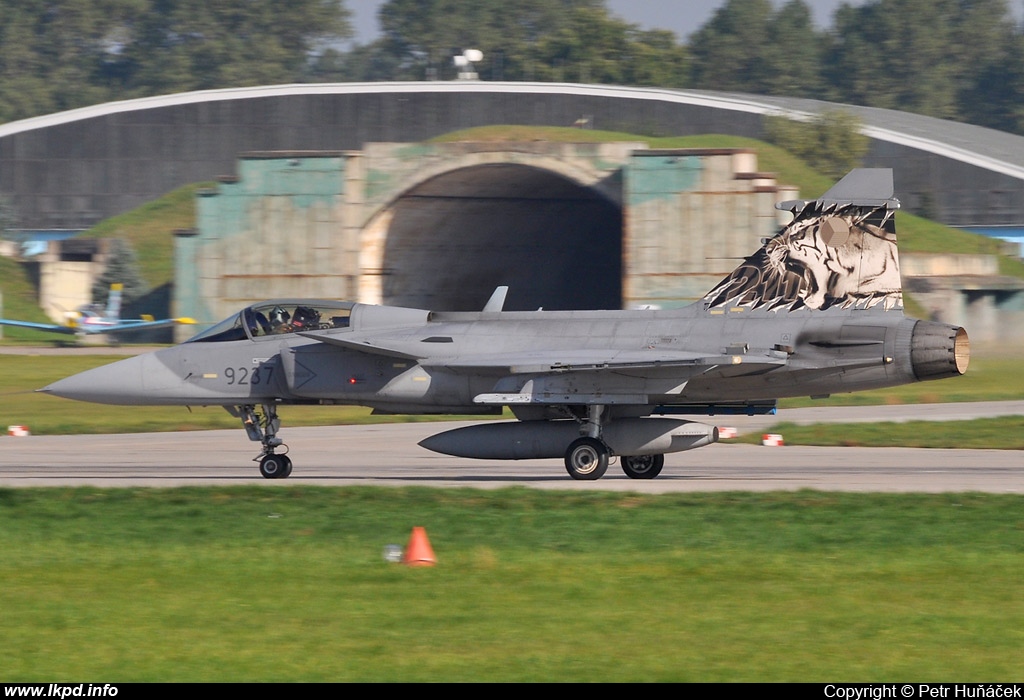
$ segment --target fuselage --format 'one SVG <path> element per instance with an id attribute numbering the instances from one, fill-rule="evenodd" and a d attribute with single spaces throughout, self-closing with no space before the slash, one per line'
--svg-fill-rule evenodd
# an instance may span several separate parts
<path id="1" fill-rule="evenodd" d="M 145 405 L 228 405 L 313 402 L 365 405 L 392 412 L 462 413 L 482 410 L 475 397 L 493 392 L 566 394 L 560 403 L 595 403 L 595 397 L 607 397 L 606 403 L 652 406 L 813 396 L 883 387 L 964 373 L 968 356 L 967 337 L 960 328 L 906 318 L 902 313 L 878 308 L 838 312 L 710 309 L 699 303 L 679 310 L 449 313 L 338 302 L 290 300 L 289 307 L 311 306 L 331 321 L 275 334 L 251 322 L 252 312 L 285 305 L 281 301 L 254 306 L 184 344 L 107 365 L 52 384 L 44 391 L 69 398 L 103 403 Z"/>

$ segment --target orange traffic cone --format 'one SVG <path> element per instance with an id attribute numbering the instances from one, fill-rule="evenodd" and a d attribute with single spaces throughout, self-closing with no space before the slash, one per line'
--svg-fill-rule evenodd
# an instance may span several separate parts
<path id="1" fill-rule="evenodd" d="M 432 566 L 437 562 L 433 551 L 423 527 L 413 527 L 410 539 L 403 558 L 403 563 L 412 566 Z"/>

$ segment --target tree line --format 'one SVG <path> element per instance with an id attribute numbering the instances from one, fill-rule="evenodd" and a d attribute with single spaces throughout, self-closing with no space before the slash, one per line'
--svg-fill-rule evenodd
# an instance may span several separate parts
<path id="1" fill-rule="evenodd" d="M 723 90 L 809 98 L 910 111 L 1024 134 L 1024 30 L 1010 14 L 1007 0 L 871 0 L 859 6 L 842 5 L 827 28 L 816 28 L 805 0 L 727 0 L 693 36 L 683 39 L 666 30 L 646 30 L 613 16 L 601 0 L 387 0 L 378 12 L 382 36 L 370 44 L 350 47 L 350 14 L 343 0 L 5 0 L 0 5 L 0 122 L 114 100 L 202 89 L 279 83 L 451 79 L 457 74 L 451 57 L 467 48 L 480 49 L 485 57 L 475 67 L 482 80 L 574 82 Z"/>

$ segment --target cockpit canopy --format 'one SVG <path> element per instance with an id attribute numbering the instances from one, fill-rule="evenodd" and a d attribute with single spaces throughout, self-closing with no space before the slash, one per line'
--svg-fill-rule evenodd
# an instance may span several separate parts
<path id="1" fill-rule="evenodd" d="M 186 342 L 225 342 L 314 330 L 348 327 L 354 302 L 293 299 L 285 299 L 263 302 L 250 306 L 195 336 Z"/>

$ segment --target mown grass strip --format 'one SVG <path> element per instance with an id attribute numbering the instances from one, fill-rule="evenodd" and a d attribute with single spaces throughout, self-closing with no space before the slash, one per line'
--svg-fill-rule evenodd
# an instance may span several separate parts
<path id="1" fill-rule="evenodd" d="M 1024 415 L 959 421 L 923 421 L 802 425 L 786 422 L 779 423 L 764 431 L 739 437 L 735 441 L 751 444 L 760 443 L 762 433 L 783 434 L 786 445 L 931 448 L 960 449 L 1001 449 L 1024 450 Z"/>
<path id="2" fill-rule="evenodd" d="M 1020 496 L 968 494 L 920 495 L 797 493 L 647 495 L 517 489 L 494 491 L 253 486 L 238 488 L 147 490 L 46 489 L 0 490 L 0 526 L 7 536 L 0 577 L 4 598 L 0 644 L 5 680 L 200 681 L 888 681 L 922 678 L 986 681 L 1016 677 L 1024 638 L 1024 591 L 1018 575 L 1024 565 L 1024 502 Z M 439 561 L 435 568 L 411 569 L 382 561 L 384 545 L 405 542 L 413 525 L 425 526 Z"/>

